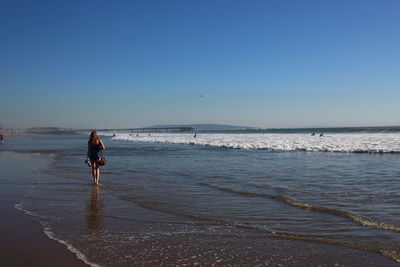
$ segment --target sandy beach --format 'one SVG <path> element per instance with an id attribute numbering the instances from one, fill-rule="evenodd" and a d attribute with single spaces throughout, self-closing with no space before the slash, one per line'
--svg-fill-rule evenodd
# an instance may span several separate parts
<path id="1" fill-rule="evenodd" d="M 37 221 L 32 217 L 26 215 L 22 212 L 14 207 L 29 186 L 35 182 L 36 176 L 35 170 L 48 163 L 50 159 L 49 156 L 45 156 L 8 152 L 0 152 L 0 199 L 0 210 L 2 219 L 0 223 L 0 254 L 2 266 L 88 266 L 78 259 L 74 254 L 67 250 L 65 246 L 53 240 L 44 235 L 43 230 Z"/>

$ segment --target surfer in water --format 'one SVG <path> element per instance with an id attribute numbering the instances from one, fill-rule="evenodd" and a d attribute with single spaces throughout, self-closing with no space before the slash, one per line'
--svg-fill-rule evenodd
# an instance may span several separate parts
<path id="1" fill-rule="evenodd" d="M 324 133 L 322 133 L 318 136 L 321 137 L 325 136 L 324 135 Z"/>
<path id="2" fill-rule="evenodd" d="M 100 139 L 96 131 L 92 131 L 88 143 L 87 158 L 86 162 L 90 161 L 90 165 L 92 169 L 92 173 L 93 181 L 94 184 L 99 185 L 99 178 L 100 174 L 99 167 L 99 161 L 101 157 L 101 150 L 104 150 L 105 148 L 103 141 Z"/>

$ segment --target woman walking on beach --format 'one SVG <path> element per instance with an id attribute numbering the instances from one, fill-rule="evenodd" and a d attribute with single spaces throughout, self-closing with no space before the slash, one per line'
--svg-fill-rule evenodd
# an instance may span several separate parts
<path id="1" fill-rule="evenodd" d="M 101 157 L 101 150 L 104 150 L 105 148 L 103 141 L 100 139 L 96 131 L 92 131 L 88 142 L 88 146 L 87 157 L 90 161 L 92 170 L 93 181 L 97 186 L 99 183 L 99 178 L 100 174 L 99 167 L 99 161 Z"/>

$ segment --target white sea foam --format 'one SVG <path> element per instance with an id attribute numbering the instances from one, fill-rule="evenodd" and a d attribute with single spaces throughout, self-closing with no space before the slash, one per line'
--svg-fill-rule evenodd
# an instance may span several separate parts
<path id="1" fill-rule="evenodd" d="M 49 227 L 45 227 L 43 231 L 46 236 L 50 239 L 54 240 L 63 245 L 66 246 L 67 249 L 76 255 L 76 257 L 84 262 L 88 265 L 94 267 L 100 267 L 100 265 L 93 263 L 89 261 L 88 260 L 86 256 L 66 241 L 56 238 L 54 234 Z"/>
<path id="2" fill-rule="evenodd" d="M 52 231 L 47 225 L 47 224 L 43 222 L 39 220 L 39 221 L 44 229 L 43 228 L 43 233 L 50 239 L 54 240 L 63 245 L 70 251 L 74 254 L 75 254 L 77 258 L 85 263 L 90 266 L 95 267 L 99 267 L 100 265 L 90 262 L 84 254 L 74 247 L 71 244 L 64 240 L 60 239 L 57 238 Z M 14 205 L 15 208 L 21 211 L 26 215 L 38 218 L 40 217 L 36 214 L 30 211 L 23 208 L 22 203 L 19 203 Z"/>
<path id="3" fill-rule="evenodd" d="M 135 142 L 149 142 L 179 144 L 185 144 L 242 149 L 262 149 L 274 151 L 290 151 L 331 152 L 375 153 L 400 153 L 400 133 L 369 133 L 347 134 L 328 134 L 322 137 L 305 134 L 208 134 L 197 134 L 197 138 L 194 138 L 194 134 L 166 133 L 159 133 L 155 134 L 139 134 L 139 136 L 126 134 L 117 134 L 112 140 L 128 141 Z"/>
<path id="4" fill-rule="evenodd" d="M 36 214 L 23 208 L 22 204 L 20 203 L 16 204 L 15 203 L 14 208 L 21 211 L 26 215 L 34 217 L 39 217 Z"/>

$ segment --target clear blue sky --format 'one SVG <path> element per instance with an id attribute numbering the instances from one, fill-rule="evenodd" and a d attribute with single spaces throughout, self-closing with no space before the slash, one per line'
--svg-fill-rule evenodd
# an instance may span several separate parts
<path id="1" fill-rule="evenodd" d="M 265 127 L 351 126 L 400 125 L 400 0 L 366 0 L 296 1 L 274 0 L 252 1 L 214 0 L 210 1 L 172 0 L 110 1 L 96 0 L 40 1 L 0 0 L 0 125 L 13 127 L 51 126 L 95 128 L 138 127 L 159 124 L 219 123 Z"/>

